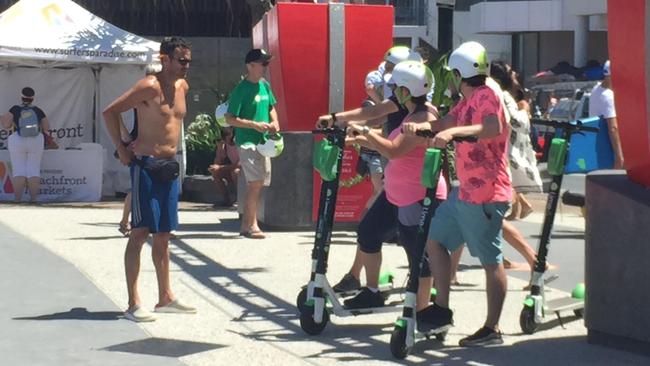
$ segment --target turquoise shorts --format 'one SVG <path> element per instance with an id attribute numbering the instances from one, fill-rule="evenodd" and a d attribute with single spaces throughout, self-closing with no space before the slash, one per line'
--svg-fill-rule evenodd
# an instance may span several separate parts
<path id="1" fill-rule="evenodd" d="M 458 189 L 454 188 L 447 199 L 439 206 L 431 222 L 428 236 L 429 240 L 434 240 L 450 251 L 455 251 L 461 244 L 466 243 L 471 255 L 478 258 L 483 265 L 503 263 L 502 248 L 502 221 L 510 203 L 504 202 L 477 204 L 469 203 L 458 199 Z"/>

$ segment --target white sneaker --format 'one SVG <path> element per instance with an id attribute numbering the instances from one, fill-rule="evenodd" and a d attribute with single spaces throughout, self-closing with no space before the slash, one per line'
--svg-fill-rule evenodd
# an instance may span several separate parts
<path id="1" fill-rule="evenodd" d="M 124 314 L 124 318 L 130 320 L 134 322 L 151 322 L 156 320 L 156 317 L 150 312 L 143 308 L 139 305 L 137 305 L 132 308 L 128 309 Z"/>

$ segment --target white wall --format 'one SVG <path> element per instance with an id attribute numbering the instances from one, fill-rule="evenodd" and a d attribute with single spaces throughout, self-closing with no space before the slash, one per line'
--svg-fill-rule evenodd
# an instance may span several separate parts
<path id="1" fill-rule="evenodd" d="M 456 11 L 454 14 L 454 29 L 453 46 L 454 48 L 466 41 L 477 41 L 486 47 L 489 59 L 494 60 L 498 59 L 510 62 L 512 53 L 511 35 L 483 34 L 475 33 L 474 28 L 469 26 L 472 22 L 472 18 L 470 12 L 460 12 Z"/>
<path id="2" fill-rule="evenodd" d="M 474 32 L 489 32 L 493 33 L 506 32 L 570 31 L 574 30 L 576 26 L 576 15 L 590 15 L 590 30 L 607 30 L 607 25 L 605 17 L 607 13 L 606 0 L 545 0 L 543 1 L 512 1 L 482 2 L 471 6 L 472 22 L 470 23 L 474 28 Z"/>

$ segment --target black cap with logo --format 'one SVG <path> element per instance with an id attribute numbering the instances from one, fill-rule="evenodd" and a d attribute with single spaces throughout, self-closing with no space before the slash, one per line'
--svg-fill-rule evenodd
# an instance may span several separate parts
<path id="1" fill-rule="evenodd" d="M 261 63 L 266 62 L 272 59 L 272 55 L 268 54 L 265 50 L 261 49 L 251 49 L 246 55 L 245 59 L 245 63 L 257 62 Z"/>

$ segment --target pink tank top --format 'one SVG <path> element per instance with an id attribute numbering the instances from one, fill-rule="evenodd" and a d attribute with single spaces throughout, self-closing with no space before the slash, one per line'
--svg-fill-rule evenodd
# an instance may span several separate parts
<path id="1" fill-rule="evenodd" d="M 427 189 L 421 185 L 421 174 L 426 150 L 426 146 L 418 146 L 405 155 L 400 157 L 389 160 L 388 164 L 385 171 L 384 184 L 387 199 L 393 204 L 399 207 L 404 207 L 423 200 Z M 441 173 L 436 191 L 436 198 L 444 201 L 447 197 L 447 185 L 445 180 Z M 397 128 L 391 132 L 388 138 L 393 141 L 401 132 L 401 123 L 399 128 Z M 409 114 L 402 122 L 408 120 L 410 116 Z"/>

